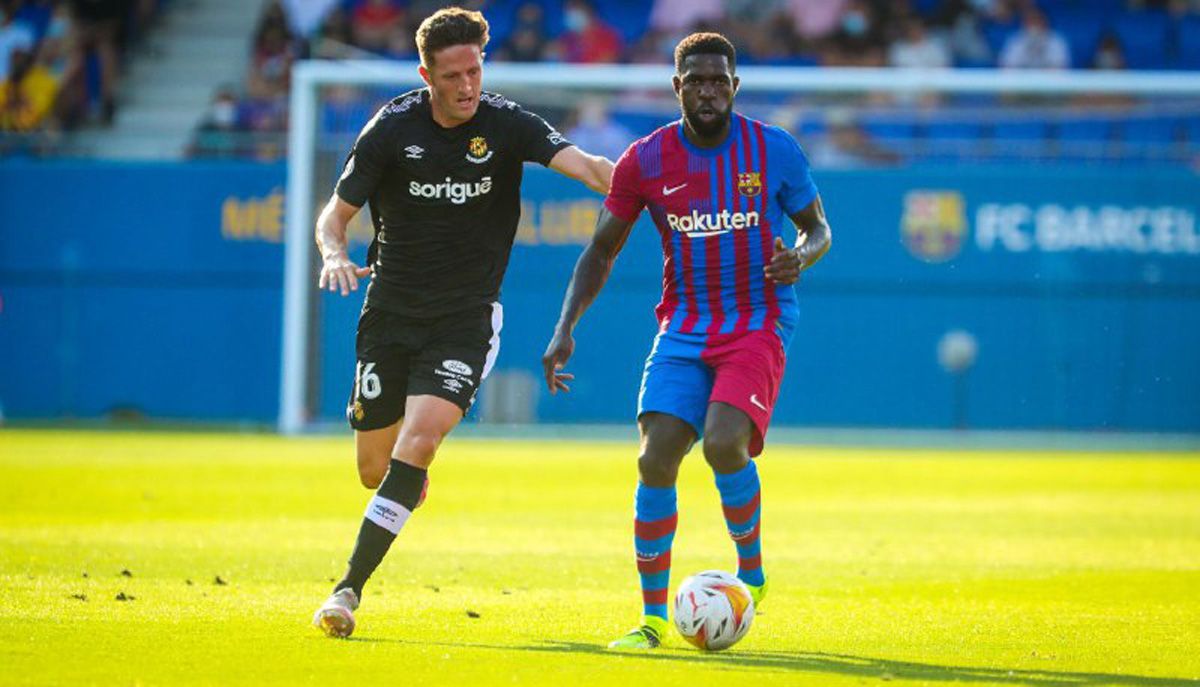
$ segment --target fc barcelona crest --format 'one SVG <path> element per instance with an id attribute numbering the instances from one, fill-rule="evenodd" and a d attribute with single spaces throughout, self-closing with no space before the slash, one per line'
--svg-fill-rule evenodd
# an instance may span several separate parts
<path id="1" fill-rule="evenodd" d="M 484 137 L 481 136 L 470 139 L 468 146 L 468 152 L 466 159 L 471 162 L 478 164 L 485 162 L 491 158 L 492 154 Z"/>
<path id="2" fill-rule="evenodd" d="M 758 172 L 744 172 L 738 174 L 738 189 L 741 194 L 748 197 L 758 196 L 762 189 L 761 174 Z"/>

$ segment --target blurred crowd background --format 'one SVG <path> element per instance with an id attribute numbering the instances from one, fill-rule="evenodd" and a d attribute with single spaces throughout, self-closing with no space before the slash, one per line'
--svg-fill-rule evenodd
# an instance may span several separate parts
<path id="1" fill-rule="evenodd" d="M 736 42 L 741 65 L 1116 70 L 1200 70 L 1200 0 L 655 0 L 649 3 L 614 0 L 465 0 L 459 4 L 484 11 L 491 24 L 490 60 L 499 62 L 668 64 L 678 38 L 694 30 L 719 30 Z M 187 27 L 188 0 L 0 0 L 0 104 L 1 154 L 156 157 L 139 138 L 119 146 L 119 135 L 103 139 L 104 130 L 120 123 L 124 100 L 157 99 L 191 103 L 176 115 L 190 132 L 184 154 L 195 157 L 245 157 L 268 160 L 284 156 L 290 67 L 299 58 L 417 60 L 413 36 L 420 21 L 446 2 L 423 0 L 278 0 L 228 3 L 230 22 L 243 28 L 236 70 L 218 80 L 202 71 L 212 58 L 198 48 L 190 71 L 176 71 L 159 97 L 140 87 L 121 89 L 122 77 L 133 60 L 151 63 L 204 31 L 204 20 Z M 1060 102 L 1030 102 L 998 119 L 979 115 L 992 105 L 983 99 L 912 103 L 854 103 L 854 107 L 772 108 L 769 116 L 807 136 L 817 164 L 872 164 L 952 158 L 984 159 L 1011 152 L 1014 160 L 1075 159 L 1194 163 L 1200 131 L 1193 104 L 1119 100 L 1064 112 Z M 662 121 L 662 111 L 639 112 L 597 98 L 567 107 L 548 107 L 550 116 L 584 145 L 612 155 Z M 129 127 L 144 137 L 174 120 L 161 109 L 154 114 L 131 114 Z M 344 115 L 362 122 L 387 94 L 342 97 L 362 104 Z M 184 16 L 156 42 L 163 14 Z M 232 51 L 227 37 L 209 40 L 210 50 Z"/>

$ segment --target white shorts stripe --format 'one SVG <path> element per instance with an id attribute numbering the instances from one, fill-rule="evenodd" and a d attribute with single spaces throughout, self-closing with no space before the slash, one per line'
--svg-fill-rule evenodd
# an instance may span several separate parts
<path id="1" fill-rule="evenodd" d="M 493 302 L 491 323 L 492 329 L 492 336 L 489 342 L 489 349 L 485 359 L 484 366 L 480 380 L 481 382 L 487 377 L 494 365 L 498 355 L 500 342 L 500 334 L 503 323 L 503 308 L 501 304 L 497 302 Z"/>
<path id="2" fill-rule="evenodd" d="M 398 534 L 411 514 L 409 510 L 400 504 L 376 494 L 368 504 L 364 517 L 394 534 Z"/>

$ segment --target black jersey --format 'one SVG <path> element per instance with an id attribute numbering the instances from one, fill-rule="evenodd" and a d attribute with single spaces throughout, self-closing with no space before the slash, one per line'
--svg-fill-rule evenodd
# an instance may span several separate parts
<path id="1" fill-rule="evenodd" d="M 473 308 L 497 301 L 520 217 L 520 188 L 524 161 L 547 165 L 558 151 L 572 144 L 541 118 L 500 95 L 483 92 L 475 117 L 460 126 L 445 129 L 433 121 L 429 90 L 422 89 L 399 96 L 383 107 L 361 131 L 335 190 L 339 198 L 357 207 L 369 202 L 375 237 L 367 257 L 374 270 L 367 292 L 367 304 L 378 309 L 415 317 L 435 316 Z"/>

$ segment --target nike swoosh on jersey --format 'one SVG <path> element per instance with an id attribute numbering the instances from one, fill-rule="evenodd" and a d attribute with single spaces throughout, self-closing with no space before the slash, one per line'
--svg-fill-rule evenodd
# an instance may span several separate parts
<path id="1" fill-rule="evenodd" d="M 670 195 L 679 190 L 687 186 L 689 184 L 686 182 L 678 186 L 672 188 L 668 188 L 665 184 L 663 187 L 663 195 L 666 196 Z"/>

